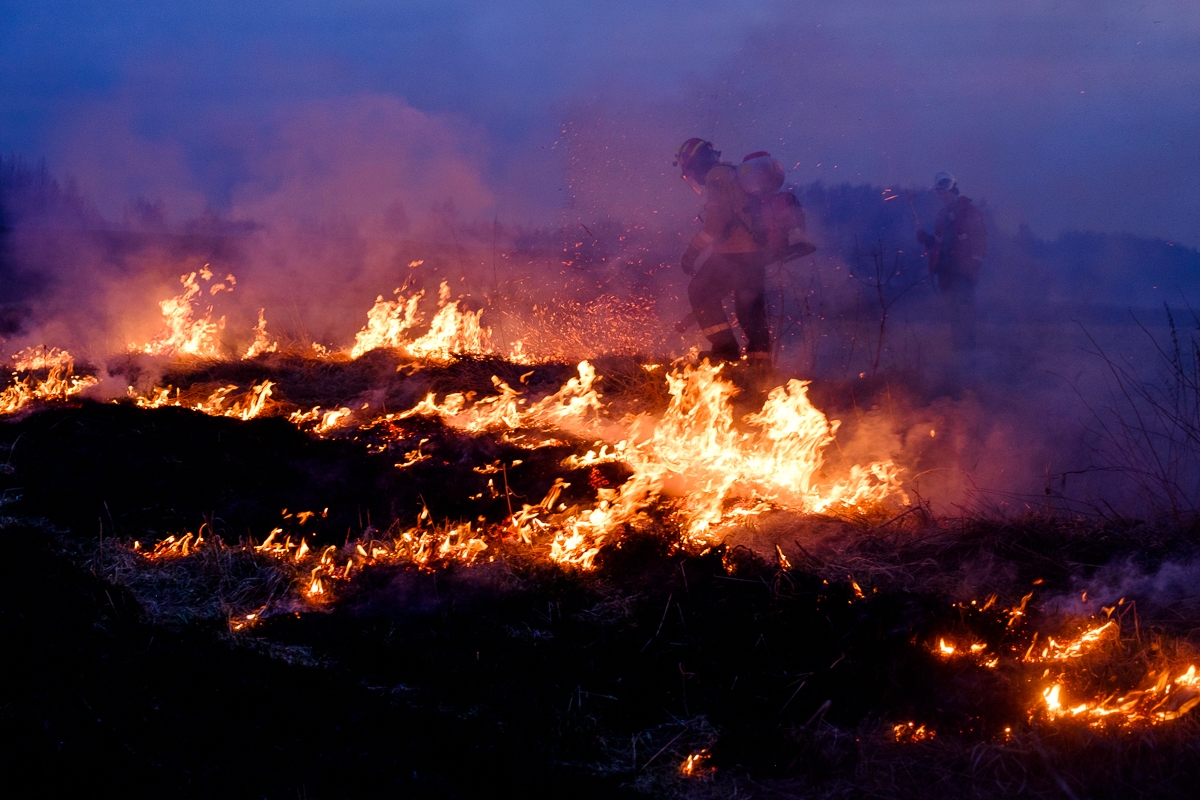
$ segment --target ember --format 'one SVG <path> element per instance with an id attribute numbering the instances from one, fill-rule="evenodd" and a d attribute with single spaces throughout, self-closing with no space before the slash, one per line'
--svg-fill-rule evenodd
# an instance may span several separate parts
<path id="1" fill-rule="evenodd" d="M 1192 797 L 1200 780 L 1200 449 L 1200 267 L 1195 110 L 1200 67 L 1196 3 L 457 3 L 16 3 L 4 4 L 0 251 L 0 523 L 6 563 L 0 618 L 8 690 L 0 704 L 4 764 L 30 797 L 287 797 L 813 798 Z"/>
<path id="2" fill-rule="evenodd" d="M 688 755 L 684 762 L 681 764 L 680 771 L 683 776 L 691 778 L 705 777 L 713 772 L 714 768 L 705 765 L 709 757 L 707 752 L 703 750 L 700 752 Z"/>
<path id="3" fill-rule="evenodd" d="M 703 580 L 743 582 L 770 590 L 771 602 L 810 603 L 823 620 L 834 606 L 869 619 L 894 594 L 862 564 L 810 555 L 804 542 L 755 542 L 756 526 L 790 515 L 851 526 L 848 542 L 885 518 L 903 538 L 915 518 L 901 465 L 889 460 L 827 462 L 841 425 L 810 402 L 810 382 L 792 379 L 757 395 L 739 385 L 739 366 L 683 359 L 670 364 L 578 361 L 574 368 L 536 359 L 514 343 L 519 360 L 498 357 L 479 311 L 465 311 L 442 282 L 436 311 L 424 322 L 421 291 L 377 301 L 351 347 L 284 352 L 267 333 L 265 309 L 260 309 L 249 348 L 218 354 L 212 310 L 196 310 L 205 273 L 184 275 L 184 294 L 163 302 L 164 332 L 138 353 L 178 359 L 166 386 L 130 387 L 120 406 L 140 413 L 182 408 L 227 424 L 269 424 L 309 443 L 327 444 L 378 462 L 369 480 L 418 505 L 407 511 L 393 499 L 383 524 L 349 509 L 282 511 L 273 522 L 214 533 L 226 523 L 213 514 L 194 534 L 182 525 L 147 546 L 105 538 L 93 563 L 109 579 L 156 598 L 166 616 L 208 591 L 204 612 L 244 641 L 274 636 L 284 618 L 340 611 L 378 593 L 381 581 L 464 580 L 455 576 L 552 569 L 566 581 L 611 581 L 611 568 L 656 541 L 656 559 L 678 558 L 679 579 L 641 620 L 635 652 L 688 646 L 690 621 L 675 593 L 693 591 L 695 563 L 718 573 Z M 1120 614 L 1082 623 L 1045 619 L 1031 591 L 1004 606 L 993 593 L 986 600 L 953 603 L 958 623 L 932 628 L 921 642 L 939 668 L 991 685 L 1028 686 L 1029 695 L 993 690 L 1010 704 L 981 718 L 936 716 L 890 724 L 872 734 L 903 746 L 967 735 L 1004 743 L 1047 724 L 1132 729 L 1178 721 L 1200 703 L 1195 667 L 1161 665 L 1124 683 L 1112 679 L 1100 690 L 1087 671 L 1122 647 Z M 14 355 L 16 371 L 1 408 L 6 413 L 80 397 L 97 379 L 74 374 L 74 358 L 62 350 L 38 348 Z M 805 654 L 770 714 L 799 714 L 794 723 L 820 727 L 847 702 L 822 695 L 846 654 L 824 651 L 822 664 Z M 656 744 L 678 779 L 721 779 L 711 745 L 721 737 L 709 732 L 686 745 Z M 375 380 L 364 392 L 312 391 L 303 378 L 315 366 Z M 576 688 L 571 707 L 621 695 L 616 683 L 604 692 Z M 689 663 L 676 661 L 680 701 L 697 691 Z M 893 646 L 915 657 L 912 638 Z M 746 540 L 758 548 L 747 557 L 737 555 Z M 742 678 L 736 669 L 727 678 L 733 692 Z M 251 449 L 244 461 L 258 464 L 261 455 Z M 286 500 L 291 509 L 316 498 Z M 253 576 L 242 589 L 233 575 Z M 442 514 L 430 513 L 430 493 Z"/>

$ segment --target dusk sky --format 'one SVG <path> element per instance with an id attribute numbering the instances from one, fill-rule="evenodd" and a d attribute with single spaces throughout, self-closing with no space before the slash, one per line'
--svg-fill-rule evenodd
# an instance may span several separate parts
<path id="1" fill-rule="evenodd" d="M 177 220 L 212 208 L 232 216 L 379 213 L 394 194 L 412 213 L 450 197 L 463 215 L 517 222 L 551 222 L 565 215 L 636 217 L 660 205 L 686 201 L 671 162 L 675 146 L 692 134 L 713 139 L 729 158 L 765 148 L 783 160 L 792 180 L 924 186 L 939 169 L 955 172 L 965 193 L 987 202 L 1004 227 L 1026 222 L 1043 237 L 1068 229 L 1131 232 L 1200 246 L 1200 6 L 1193 1 L 940 2 L 602 2 L 587 4 L 445 0 L 437 2 L 95 2 L 0 2 L 1 152 L 45 160 L 54 174 L 72 177 L 114 219 L 132 195 L 162 201 Z"/>

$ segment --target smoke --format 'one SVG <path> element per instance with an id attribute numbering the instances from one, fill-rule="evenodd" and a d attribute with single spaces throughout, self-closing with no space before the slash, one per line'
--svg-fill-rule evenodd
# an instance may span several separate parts
<path id="1" fill-rule="evenodd" d="M 413 227 L 438 230 L 437 207 L 449 201 L 469 220 L 493 208 L 493 197 L 480 172 L 487 155 L 485 135 L 465 118 L 420 112 L 393 96 L 372 95 L 310 102 L 277 114 L 265 127 L 267 139 L 252 143 L 245 154 L 249 175 L 234 188 L 231 216 L 272 224 L 317 225 L 357 220 L 363 229 L 407 233 Z"/>
<path id="2" fill-rule="evenodd" d="M 56 160 L 65 166 L 82 194 L 98 203 L 98 211 L 110 223 L 145 230 L 162 230 L 174 223 L 201 215 L 208 203 L 189 166 L 189 155 L 184 141 L 174 136 L 152 135 L 145 132 L 136 98 L 124 94 L 116 98 L 90 102 L 75 111 L 68 129 L 62 133 Z"/>
<path id="3" fill-rule="evenodd" d="M 292 327 L 321 340 L 343 342 L 357 328 L 377 293 L 387 293 L 410 278 L 409 264 L 422 258 L 419 244 L 441 246 L 468 241 L 495 201 L 480 169 L 488 154 L 483 135 L 462 117 L 421 112 L 392 96 L 364 95 L 299 104 L 264 121 L 226 119 L 220 135 L 238 143 L 247 170 L 230 189 L 230 207 L 220 214 L 206 204 L 180 142 L 157 142 L 138 133 L 135 119 L 124 102 L 89 110 L 86 121 L 66 149 L 82 195 L 108 197 L 103 217 L 98 211 L 86 220 L 43 214 L 35 221 L 21 219 L 9 245 L 14 259 L 47 288 L 31 319 L 30 339 L 56 340 L 100 357 L 153 336 L 159 323 L 157 301 L 178 293 L 178 277 L 210 264 L 214 273 L 236 275 L 239 287 L 214 303 L 216 315 L 227 315 L 230 345 L 247 336 L 260 307 L 272 315 L 287 314 Z"/>
<path id="4" fill-rule="evenodd" d="M 409 264 L 427 257 L 413 242 L 446 246 L 475 240 L 475 230 L 494 208 L 494 197 L 481 172 L 487 156 L 486 138 L 464 118 L 420 112 L 394 97 L 363 96 L 311 102 L 278 114 L 246 156 L 250 174 L 233 188 L 230 217 L 254 222 L 257 229 L 249 238 L 244 256 L 249 305 L 290 310 L 318 337 L 345 337 L 347 318 L 359 322 L 376 294 L 389 292 L 410 279 Z"/>
<path id="5" fill-rule="evenodd" d="M 204 299 L 226 323 L 221 335 L 228 352 L 243 351 L 262 307 L 271 333 L 303 343 L 348 344 L 375 298 L 401 286 L 433 296 L 441 282 L 488 311 L 502 337 L 535 334 L 566 358 L 618 348 L 663 357 L 705 345 L 695 329 L 679 337 L 668 329 L 686 310 L 686 280 L 676 264 L 701 204 L 670 165 L 676 146 L 691 135 L 711 139 L 730 161 L 764 148 L 781 160 L 806 207 L 817 255 L 771 274 L 771 317 L 782 373 L 816 380 L 813 393 L 842 424 L 841 455 L 848 463 L 889 456 L 908 467 L 914 490 L 946 509 L 969 502 L 1003 510 L 1070 508 L 1119 495 L 1085 428 L 1105 401 L 1102 360 L 1087 353 L 1097 344 L 1122 358 L 1156 357 L 1127 310 L 1163 330 L 1151 310 L 1195 289 L 1198 253 L 1173 240 L 1200 241 L 1194 218 L 1197 161 L 1181 144 L 1195 139 L 1195 24 L 1171 2 L 1134 12 L 1119 6 L 1011 4 L 1004 12 L 937 2 L 913 9 L 878 2 L 847 9 L 763 2 L 735 12 L 692 5 L 511 15 L 458 3 L 419 19 L 400 12 L 297 14 L 281 37 L 258 17 L 233 26 L 228 8 L 190 22 L 186 47 L 107 42 L 108 84 L 55 100 L 56 118 L 35 141 L 78 186 L 54 214 L 13 218 L 0 267 L 0 333 L 12 348 L 45 341 L 101 359 L 152 337 L 160 323 L 157 302 L 179 292 L 178 276 L 204 268 L 238 277 L 236 288 Z M 916 210 L 928 229 L 937 203 L 925 189 L 933 172 L 949 168 L 988 215 L 992 236 L 977 308 L 982 346 L 965 356 L 949 348 L 943 303 L 926 281 L 909 210 L 881 191 L 918 192 Z M 1054 236 L 1063 228 L 1109 231 Z"/>
<path id="6" fill-rule="evenodd" d="M 1099 615 L 1105 607 L 1123 610 L 1126 603 L 1135 603 L 1138 611 L 1145 622 L 1158 618 L 1168 622 L 1176 620 L 1200 603 L 1200 592 L 1197 588 L 1200 577 L 1200 560 L 1166 560 L 1154 565 L 1148 565 L 1131 558 L 1126 561 L 1107 564 L 1088 577 L 1080 576 L 1075 579 L 1072 591 L 1066 594 L 1049 597 L 1043 602 L 1049 612 L 1081 616 Z"/>

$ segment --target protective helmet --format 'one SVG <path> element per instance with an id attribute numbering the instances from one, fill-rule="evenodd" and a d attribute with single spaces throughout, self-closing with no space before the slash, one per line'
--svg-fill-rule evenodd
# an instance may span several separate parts
<path id="1" fill-rule="evenodd" d="M 711 142 L 694 137 L 687 140 L 678 148 L 674 163 L 681 168 L 682 177 L 697 193 L 701 192 L 707 168 L 702 168 L 707 164 L 711 166 L 719 162 L 720 151 L 715 151 Z"/>
<path id="2" fill-rule="evenodd" d="M 782 164 L 764 151 L 759 151 L 746 156 L 738 167 L 737 173 L 739 182 L 743 190 L 752 195 L 763 196 L 771 195 L 779 191 L 783 186 L 785 174 Z"/>
<path id="3" fill-rule="evenodd" d="M 940 172 L 935 175 L 933 189 L 936 191 L 941 190 L 953 192 L 957 193 L 957 185 L 956 180 L 953 175 L 947 172 Z"/>

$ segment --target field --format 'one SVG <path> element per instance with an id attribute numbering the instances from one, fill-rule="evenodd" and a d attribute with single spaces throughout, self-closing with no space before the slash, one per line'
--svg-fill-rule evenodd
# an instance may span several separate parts
<path id="1" fill-rule="evenodd" d="M 36 771 L 48 796 L 101 783 L 130 795 L 291 797 L 476 796 L 503 787 L 535 795 L 706 797 L 1189 796 L 1197 777 L 1192 593 L 1197 531 L 1190 517 L 1072 516 L 1049 504 L 1002 514 L 940 511 L 876 473 L 859 499 L 835 491 L 857 456 L 833 449 L 810 465 L 805 491 L 740 472 L 707 518 L 714 462 L 695 462 L 664 478 L 651 450 L 602 457 L 638 415 L 667 428 L 680 410 L 712 427 L 724 401 L 736 450 L 765 396 L 762 383 L 738 366 L 710 376 L 703 368 L 649 369 L 634 357 L 597 360 L 598 401 L 588 404 L 585 373 L 573 364 L 523 364 L 484 355 L 431 362 L 382 348 L 355 359 L 271 353 L 244 360 L 174 360 L 160 380 L 176 392 L 108 402 L 67 399 L 31 402 L 1 422 L 4 548 L 10 558 L 2 621 L 13 678 L 3 711 L 9 767 Z M 862 382 L 821 386 L 818 404 L 836 412 L 869 402 Z M 30 365 L 29 384 L 53 377 L 50 362 Z M 255 388 L 270 380 L 270 401 L 252 412 Z M 150 367 L 147 357 L 130 356 L 127 373 Z M 409 414 L 430 393 L 438 410 Z M 651 488 L 635 496 L 623 489 L 641 480 Z M 370 409 L 340 405 L 368 395 Z M 717 401 L 689 393 L 722 388 Z"/>

